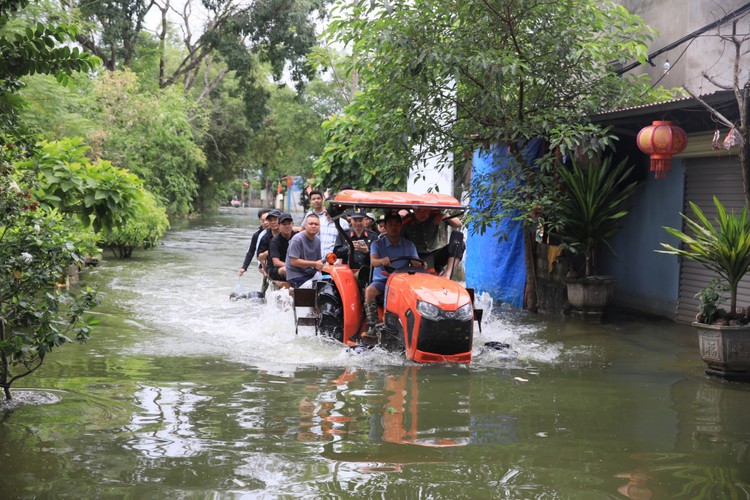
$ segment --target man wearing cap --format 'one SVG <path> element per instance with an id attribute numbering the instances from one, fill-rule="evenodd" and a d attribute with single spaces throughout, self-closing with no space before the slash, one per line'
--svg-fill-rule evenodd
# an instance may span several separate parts
<path id="1" fill-rule="evenodd" d="M 351 220 L 351 227 L 346 233 L 352 241 L 354 248 L 354 255 L 349 259 L 349 244 L 342 234 L 338 235 L 334 248 L 334 252 L 344 263 L 348 263 L 352 269 L 359 269 L 368 264 L 369 260 L 370 244 L 378 237 L 375 233 L 365 228 L 365 221 L 367 216 L 361 209 L 357 209 L 350 214 Z"/>
<path id="2" fill-rule="evenodd" d="M 378 234 L 379 232 L 378 237 L 382 237 L 386 234 L 385 225 L 385 219 L 384 215 L 382 215 L 377 219 L 376 224 Z"/>
<path id="3" fill-rule="evenodd" d="M 386 216 L 382 215 L 377 219 L 376 223 L 376 227 L 378 234 L 379 232 L 378 237 L 382 237 L 386 234 L 385 225 L 385 217 Z"/>
<path id="4" fill-rule="evenodd" d="M 255 255 L 259 239 L 263 232 L 268 226 L 267 220 L 267 215 L 270 210 L 268 209 L 260 209 L 258 212 L 258 218 L 260 222 L 260 225 L 253 235 L 242 265 L 239 271 L 239 275 L 242 276 L 247 270 L 252 260 Z"/>
<path id="5" fill-rule="evenodd" d="M 280 210 L 274 209 L 267 214 L 267 220 L 269 224 L 268 232 L 259 239 L 257 254 L 258 261 L 262 264 L 263 268 L 261 272 L 267 275 L 267 271 L 270 265 L 270 261 L 268 259 L 268 252 L 270 248 L 270 243 L 273 237 L 275 237 L 279 232 L 279 226 L 278 219 L 281 214 Z"/>
<path id="6" fill-rule="evenodd" d="M 294 288 L 298 288 L 306 282 L 315 277 L 318 272 L 323 269 L 324 265 L 322 261 L 319 239 L 317 235 L 320 227 L 320 222 L 319 217 L 315 214 L 308 214 L 303 225 L 303 231 L 296 234 L 290 240 L 286 256 L 286 275 L 288 283 Z"/>
<path id="7" fill-rule="evenodd" d="M 364 224 L 365 228 L 365 229 L 369 231 L 373 231 L 373 227 L 375 223 L 376 218 L 374 214 L 369 212 L 365 214 Z"/>
<path id="8" fill-rule="evenodd" d="M 401 217 L 397 212 L 386 213 L 384 218 L 386 230 L 385 236 L 376 240 L 371 244 L 370 259 L 371 265 L 374 269 L 372 283 L 365 289 L 365 308 L 368 324 L 368 329 L 361 337 L 368 339 L 378 339 L 376 327 L 378 322 L 377 297 L 384 292 L 388 277 L 384 265 L 396 269 L 412 265 L 420 266 L 419 261 L 401 260 L 393 262 L 393 260 L 402 257 L 411 257 L 418 259 L 417 249 L 412 242 L 401 237 L 402 223 Z"/>
<path id="9" fill-rule="evenodd" d="M 293 219 L 290 213 L 281 213 L 278 219 L 279 223 L 279 233 L 270 241 L 269 251 L 270 265 L 268 269 L 269 277 L 274 280 L 281 281 L 286 281 L 287 277 L 286 266 L 286 258 L 290 239 L 297 233 L 293 229 Z"/>

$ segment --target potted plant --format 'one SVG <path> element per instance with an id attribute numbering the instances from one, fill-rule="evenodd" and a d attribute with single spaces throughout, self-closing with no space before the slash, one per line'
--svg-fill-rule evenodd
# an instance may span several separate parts
<path id="1" fill-rule="evenodd" d="M 556 209 L 557 225 L 563 247 L 582 259 L 582 269 L 573 272 L 566 281 L 569 302 L 575 312 L 585 317 L 599 319 L 614 290 L 615 278 L 596 274 L 596 253 L 601 246 L 606 246 L 614 253 L 609 241 L 621 228 L 621 219 L 629 213 L 621 205 L 634 193 L 639 183 L 629 180 L 634 166 L 628 166 L 626 159 L 613 167 L 611 157 L 607 157 L 600 166 L 591 162 L 585 168 L 574 162 L 571 169 L 561 164 L 557 169 L 563 195 Z"/>
<path id="2" fill-rule="evenodd" d="M 739 215 L 729 212 L 714 195 L 714 203 L 718 211 L 714 225 L 694 202 L 689 203 L 696 220 L 682 215 L 688 232 L 666 227 L 664 229 L 683 243 L 682 247 L 678 248 L 666 243 L 660 243 L 664 249 L 658 252 L 677 255 L 697 262 L 717 274 L 721 281 L 727 285 L 730 297 L 729 311 L 719 308 L 722 299 L 716 298 L 716 284 L 711 284 L 697 296 L 701 300 L 699 316 L 693 324 L 698 330 L 701 356 L 708 366 L 706 373 L 732 379 L 750 379 L 750 327 L 747 323 L 745 311 L 737 309 L 737 291 L 739 283 L 750 269 L 750 219 L 746 206 Z"/>

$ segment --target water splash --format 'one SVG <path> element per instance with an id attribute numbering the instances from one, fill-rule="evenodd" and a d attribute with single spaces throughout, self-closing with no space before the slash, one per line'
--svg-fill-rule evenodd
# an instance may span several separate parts
<path id="1" fill-rule="evenodd" d="M 157 353 L 164 356 L 218 356 L 232 361 L 255 366 L 277 364 L 331 366 L 398 366 L 411 363 L 400 354 L 374 349 L 355 354 L 340 344 L 314 334 L 313 327 L 300 327 L 300 333 L 296 336 L 290 296 L 286 290 L 268 291 L 265 303 L 251 300 L 230 300 L 230 294 L 237 289 L 237 270 L 244 248 L 239 242 L 246 230 L 229 225 L 193 228 L 169 233 L 163 245 L 138 260 L 107 263 L 102 269 L 118 302 L 141 322 L 142 339 L 130 348 L 134 351 Z M 475 303 L 485 311 L 481 334 L 476 328 L 472 365 L 526 368 L 531 363 L 556 363 L 562 350 L 556 344 L 537 339 L 540 329 L 516 311 L 495 307 L 489 294 L 478 294 Z M 260 274 L 251 268 L 239 281 L 246 291 L 261 290 Z M 487 342 L 509 343 L 511 351 L 493 351 L 484 347 Z"/>

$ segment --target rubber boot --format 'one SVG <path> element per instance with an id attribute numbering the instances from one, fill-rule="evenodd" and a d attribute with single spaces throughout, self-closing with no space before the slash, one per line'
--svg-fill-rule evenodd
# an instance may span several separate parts
<path id="1" fill-rule="evenodd" d="M 377 303 L 373 301 L 374 302 L 365 302 L 365 310 L 367 319 L 368 329 L 367 331 L 362 333 L 361 336 L 363 339 L 372 340 L 377 340 L 378 338 L 377 326 L 378 320 L 378 314 Z"/>

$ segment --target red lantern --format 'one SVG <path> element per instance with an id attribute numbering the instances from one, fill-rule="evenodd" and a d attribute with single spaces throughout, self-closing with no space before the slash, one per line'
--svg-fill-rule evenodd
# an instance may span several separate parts
<path id="1" fill-rule="evenodd" d="M 666 177 L 666 172 L 671 169 L 671 164 L 672 156 L 681 153 L 687 147 L 687 136 L 685 132 L 681 127 L 674 125 L 669 121 L 653 121 L 652 125 L 644 128 L 638 133 L 636 141 L 639 149 L 643 152 L 650 155 L 651 159 L 651 166 L 650 170 L 655 172 L 655 179 L 662 179 Z"/>

